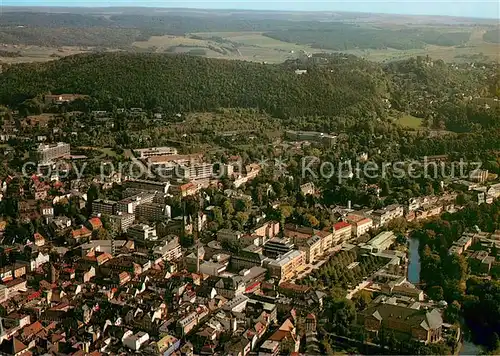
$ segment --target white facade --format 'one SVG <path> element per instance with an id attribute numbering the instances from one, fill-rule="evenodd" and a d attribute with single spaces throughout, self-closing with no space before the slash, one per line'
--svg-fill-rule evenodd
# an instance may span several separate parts
<path id="1" fill-rule="evenodd" d="M 156 228 L 145 224 L 137 224 L 139 225 L 134 225 L 129 227 L 127 231 L 127 234 L 131 237 L 136 239 L 145 240 L 153 240 L 151 241 L 157 240 L 157 235 Z"/>
<path id="2" fill-rule="evenodd" d="M 137 334 L 129 335 L 130 336 L 124 338 L 123 342 L 124 346 L 136 351 L 139 350 L 142 345 L 149 340 L 149 334 L 145 332 L 138 332 Z"/>

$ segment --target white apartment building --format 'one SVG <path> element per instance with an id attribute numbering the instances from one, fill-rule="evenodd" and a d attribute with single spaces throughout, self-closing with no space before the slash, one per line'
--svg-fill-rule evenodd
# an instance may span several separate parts
<path id="1" fill-rule="evenodd" d="M 148 240 L 153 241 L 158 239 L 157 235 L 156 228 L 145 224 L 136 224 L 138 225 L 133 225 L 128 228 L 127 233 L 131 238 L 141 240 Z"/>
<path id="2" fill-rule="evenodd" d="M 172 155 L 177 155 L 178 153 L 177 149 L 173 147 L 153 147 L 151 148 L 138 149 L 134 150 L 134 152 L 137 156 L 139 159 L 143 159 L 151 157 L 159 156 Z"/>

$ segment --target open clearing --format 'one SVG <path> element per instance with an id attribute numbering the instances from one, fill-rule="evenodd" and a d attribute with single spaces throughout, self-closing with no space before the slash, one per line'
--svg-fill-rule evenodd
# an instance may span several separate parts
<path id="1" fill-rule="evenodd" d="M 415 117 L 411 115 L 406 115 L 406 114 L 397 119 L 397 123 L 402 126 L 405 127 L 412 129 L 422 129 L 422 121 L 424 121 L 420 118 Z"/>

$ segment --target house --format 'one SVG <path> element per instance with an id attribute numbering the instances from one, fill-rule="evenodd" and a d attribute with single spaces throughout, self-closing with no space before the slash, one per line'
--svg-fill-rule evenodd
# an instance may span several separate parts
<path id="1" fill-rule="evenodd" d="M 164 356 L 170 356 L 180 348 L 180 340 L 177 338 L 171 335 L 166 335 L 160 339 L 156 344 L 158 353 Z"/>
<path id="2" fill-rule="evenodd" d="M 0 348 L 0 355 L 9 355 L 16 356 L 27 355 L 31 355 L 31 351 L 30 353 L 27 345 L 26 345 L 22 342 L 17 337 L 13 337 L 13 338 L 5 340 L 1 343 Z"/>
<path id="3" fill-rule="evenodd" d="M 290 354 L 294 352 L 298 352 L 300 344 L 300 339 L 297 334 L 296 329 L 291 319 L 290 318 L 285 320 L 285 321 L 276 332 L 271 335 L 268 340 L 273 341 L 279 343 L 279 354 Z"/>
<path id="4" fill-rule="evenodd" d="M 358 322 L 364 327 L 366 331 L 375 335 L 382 329 L 393 331 L 396 336 L 401 340 L 407 340 L 412 339 L 427 343 L 441 342 L 443 321 L 441 314 L 437 309 L 430 310 L 424 309 L 416 309 L 405 306 L 381 303 L 370 306 L 366 309 L 358 313 Z"/>
<path id="5" fill-rule="evenodd" d="M 48 95 L 44 95 L 43 99 L 45 104 L 55 104 L 59 105 L 65 103 L 74 101 L 78 99 L 82 100 L 88 98 L 88 96 L 87 95 L 77 94 L 62 94 L 52 95 L 46 94 Z"/>
<path id="6" fill-rule="evenodd" d="M 91 238 L 92 232 L 84 226 L 80 226 L 79 228 L 72 230 L 70 236 L 72 240 L 73 241 L 77 242 L 77 243 L 85 239 Z"/>
<path id="7" fill-rule="evenodd" d="M 36 232 L 34 235 L 34 244 L 39 247 L 45 245 L 46 240 L 45 239 L 40 233 Z"/>
<path id="8" fill-rule="evenodd" d="M 149 334 L 145 332 L 140 332 L 131 335 L 127 335 L 123 340 L 123 344 L 130 349 L 137 351 L 140 349 L 143 344 L 149 340 Z"/>
<path id="9" fill-rule="evenodd" d="M 93 217 L 88 220 L 88 224 L 92 231 L 95 231 L 101 229 L 103 226 L 101 219 L 97 217 Z"/>
<path id="10" fill-rule="evenodd" d="M 314 195 L 315 193 L 315 187 L 313 183 L 305 183 L 300 186 L 300 189 L 303 195 Z"/>

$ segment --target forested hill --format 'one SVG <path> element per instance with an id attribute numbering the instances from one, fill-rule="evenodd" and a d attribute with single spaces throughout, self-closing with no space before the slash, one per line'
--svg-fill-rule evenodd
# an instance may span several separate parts
<path id="1" fill-rule="evenodd" d="M 160 107 L 167 112 L 212 110 L 221 107 L 261 108 L 278 117 L 317 115 L 352 115 L 357 117 L 383 111 L 383 99 L 386 95 L 387 76 L 378 65 L 353 57 L 346 57 L 327 67 L 309 67 L 307 74 L 296 74 L 294 68 L 287 65 L 274 65 L 161 54 L 104 53 L 80 55 L 42 64 L 23 64 L 5 68 L 0 77 L 0 103 L 15 106 L 27 99 L 48 93 L 69 93 L 88 94 L 100 101 L 101 107 L 104 101 L 112 101 L 115 106 L 137 106 L 147 108 Z"/>

